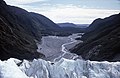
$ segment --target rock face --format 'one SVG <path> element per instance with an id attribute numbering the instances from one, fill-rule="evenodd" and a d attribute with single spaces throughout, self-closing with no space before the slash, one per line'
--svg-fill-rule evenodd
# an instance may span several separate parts
<path id="1" fill-rule="evenodd" d="M 102 61 L 100 60 L 116 61 L 120 60 L 120 51 L 119 53 L 120 49 L 120 14 L 115 14 L 117 15 L 113 15 L 104 19 L 98 19 L 93 22 L 87 29 L 87 31 L 83 36 L 81 39 L 85 42 L 83 44 L 79 44 L 74 47 L 71 51 L 72 52 L 76 53 L 80 55 L 85 59 L 95 60 L 99 60 Z"/>

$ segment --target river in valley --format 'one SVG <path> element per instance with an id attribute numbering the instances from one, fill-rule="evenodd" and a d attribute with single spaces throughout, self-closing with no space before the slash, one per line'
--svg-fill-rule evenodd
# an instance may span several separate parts
<path id="1" fill-rule="evenodd" d="M 78 34 L 74 34 L 67 37 L 63 37 L 53 36 L 44 36 L 42 39 L 42 40 L 41 44 L 37 44 L 38 46 L 38 52 L 39 52 L 43 53 L 46 57 L 46 60 L 53 61 L 53 62 L 58 61 L 62 58 L 71 59 L 81 58 L 81 57 L 73 53 L 71 53 L 70 54 L 69 49 L 73 48 L 76 44 L 81 43 L 83 42 L 80 40 L 75 40 L 75 38 L 82 37 L 80 36 L 84 33 L 76 33 Z"/>
<path id="2" fill-rule="evenodd" d="M 102 62 L 86 60 L 86 61 L 84 60 L 79 56 L 75 54 L 69 52 L 69 49 L 75 46 L 76 44 L 81 43 L 83 42 L 79 40 L 78 41 L 74 39 L 77 37 L 81 37 L 81 35 L 79 34 L 73 34 L 73 35 L 66 37 L 48 36 L 43 37 L 42 40 L 41 44 L 38 44 L 37 42 L 38 48 L 39 46 L 38 51 L 43 53 L 46 57 L 48 59 L 34 59 L 33 61 L 23 60 L 23 61 L 13 58 L 11 58 L 5 61 L 0 61 L 0 78 L 120 78 L 120 62 L 112 62 L 102 61 Z"/>

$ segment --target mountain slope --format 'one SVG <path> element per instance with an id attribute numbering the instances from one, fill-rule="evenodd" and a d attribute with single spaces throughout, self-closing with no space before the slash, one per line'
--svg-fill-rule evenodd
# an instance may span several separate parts
<path id="1" fill-rule="evenodd" d="M 40 27 L 40 31 L 42 35 L 56 35 L 53 33 L 59 33 L 61 29 L 60 27 L 48 18 L 42 15 L 35 13 L 31 12 L 29 13 L 33 19 L 35 23 L 38 27 L 39 29 Z"/>
<path id="2" fill-rule="evenodd" d="M 0 59 L 4 60 L 9 58 L 12 57 L 20 59 L 26 59 L 31 60 L 35 58 L 41 58 L 39 57 L 44 56 L 43 54 L 39 53 L 36 51 L 37 47 L 35 41 L 35 39 L 38 40 L 36 39 L 40 40 L 41 36 L 41 35 L 38 30 L 40 29 L 38 28 L 36 28 L 34 23 L 30 21 L 29 13 L 26 11 L 22 9 L 15 7 L 7 5 L 3 0 L 0 0 L 0 54 L 1 52 L 0 57 Z"/>
<path id="3" fill-rule="evenodd" d="M 120 19 L 120 14 L 115 14 L 117 15 L 113 15 L 104 19 L 98 19 L 93 22 L 87 29 L 89 31 L 83 35 L 82 39 L 84 42 L 83 44 L 79 44 L 74 47 L 71 51 L 72 52 L 76 53 L 80 55 L 85 59 L 96 60 L 104 60 L 113 61 L 120 60 L 120 51 L 119 53 L 120 49 L 120 21 L 119 23 Z"/>

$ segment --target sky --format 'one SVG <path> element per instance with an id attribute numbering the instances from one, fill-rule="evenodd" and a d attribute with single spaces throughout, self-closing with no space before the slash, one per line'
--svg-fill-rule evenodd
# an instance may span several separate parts
<path id="1" fill-rule="evenodd" d="M 88 24 L 92 23 L 92 21 L 98 18 L 103 18 L 107 17 L 111 15 L 120 13 L 120 0 L 5 0 L 7 4 L 20 7 L 30 12 L 34 12 L 44 15 L 56 23 L 60 23 L 67 22 L 78 24 Z"/>

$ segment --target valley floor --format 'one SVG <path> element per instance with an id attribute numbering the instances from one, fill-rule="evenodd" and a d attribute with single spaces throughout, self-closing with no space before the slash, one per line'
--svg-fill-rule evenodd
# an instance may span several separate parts
<path id="1" fill-rule="evenodd" d="M 44 36 L 42 39 L 42 40 L 41 44 L 37 44 L 38 46 L 38 52 L 42 52 L 46 57 L 47 59 L 46 60 L 52 61 L 56 61 L 61 59 L 63 57 L 69 59 L 76 58 L 77 56 L 78 55 L 69 52 L 68 50 L 73 47 L 77 44 L 83 41 L 78 40 L 75 40 L 75 38 L 80 37 L 82 37 L 77 35 L 82 33 L 77 33 L 79 34 L 74 34 L 67 37 L 63 37 L 51 36 Z"/>

